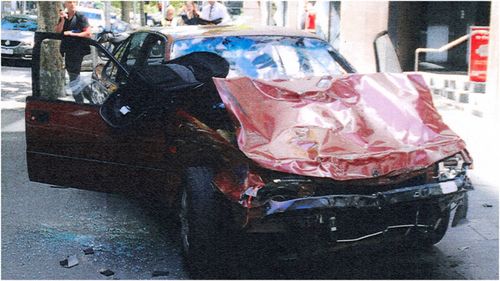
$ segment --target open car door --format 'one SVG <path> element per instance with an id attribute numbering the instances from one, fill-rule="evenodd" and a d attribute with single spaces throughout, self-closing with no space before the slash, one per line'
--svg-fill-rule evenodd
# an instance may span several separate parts
<path id="1" fill-rule="evenodd" d="M 375 55 L 376 63 L 376 68 L 377 72 L 401 73 L 402 71 L 398 57 L 394 46 L 387 31 L 382 31 L 376 35 L 373 43 Z"/>
<path id="2" fill-rule="evenodd" d="M 26 152 L 29 176 L 30 180 L 49 184 L 109 192 L 138 190 L 142 191 L 144 187 L 152 188 L 173 181 L 177 174 L 170 172 L 165 164 L 166 148 L 164 118 L 134 126 L 125 130 L 119 130 L 108 125 L 99 114 L 101 104 L 91 102 L 84 98 L 82 102 L 75 102 L 75 93 L 84 93 L 91 88 L 85 86 L 85 80 L 91 74 L 82 72 L 79 83 L 69 82 L 58 46 L 63 38 L 60 34 L 36 32 L 33 53 L 32 79 L 33 83 L 33 95 L 27 98 L 25 115 L 26 125 Z M 80 44 L 89 44 L 94 48 L 98 48 L 109 57 L 108 65 L 113 64 L 111 72 L 116 71 L 126 80 L 129 74 L 128 69 L 95 41 L 88 39 L 82 39 Z M 146 46 L 139 42 L 135 52 L 148 54 L 150 50 L 146 50 Z M 130 41 L 126 44 L 133 45 Z M 84 67 L 86 62 L 84 57 Z"/>

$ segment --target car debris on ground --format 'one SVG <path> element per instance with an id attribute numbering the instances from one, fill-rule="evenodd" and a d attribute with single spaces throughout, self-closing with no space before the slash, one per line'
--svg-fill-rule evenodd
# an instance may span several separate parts
<path id="1" fill-rule="evenodd" d="M 61 261 L 60 260 L 60 265 L 66 268 L 70 268 L 74 266 L 78 265 L 79 262 L 76 255 L 73 255 L 69 256 L 65 259 Z"/>
<path id="2" fill-rule="evenodd" d="M 98 272 L 101 274 L 107 276 L 111 276 L 115 274 L 114 272 L 109 269 L 102 269 Z"/>
<path id="3" fill-rule="evenodd" d="M 94 254 L 94 249 L 92 247 L 88 247 L 90 248 L 83 249 L 83 251 L 85 255 L 89 255 Z"/>

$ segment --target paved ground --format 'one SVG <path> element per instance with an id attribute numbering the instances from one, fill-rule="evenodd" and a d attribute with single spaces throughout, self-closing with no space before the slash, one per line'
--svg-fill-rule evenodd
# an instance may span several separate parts
<path id="1" fill-rule="evenodd" d="M 178 227 L 163 209 L 147 204 L 143 201 L 120 196 L 73 189 L 52 188 L 47 185 L 29 182 L 26 174 L 23 97 L 29 92 L 29 74 L 27 69 L 2 67 L 2 161 L 1 165 L 2 171 L 2 258 L 1 263 L 2 279 L 186 279 L 190 277 L 182 265 L 177 237 Z M 220 278 L 261 279 L 498 279 L 498 177 L 495 173 L 495 144 L 498 139 L 485 120 L 459 112 L 441 104 L 437 104 L 444 119 L 465 139 L 476 161 L 471 177 L 476 184 L 476 190 L 470 193 L 470 211 L 467 224 L 449 230 L 443 241 L 428 251 L 414 252 L 399 248 L 385 250 L 379 249 L 365 249 L 352 253 L 347 252 L 331 257 L 299 262 L 284 263 L 257 253 L 242 261 L 236 269 L 221 271 Z M 63 268 L 58 263 L 68 255 L 77 255 L 80 264 L 71 268 Z M 116 274 L 108 278 L 100 274 L 98 270 L 107 268 Z M 94 255 L 84 255 L 82 249 L 91 246 L 95 249 Z M 152 278 L 153 271 L 168 271 L 168 275 Z M 235 255 L 228 253 L 226 259 L 234 259 Z M 482 207 L 488 203 L 493 207 Z"/>

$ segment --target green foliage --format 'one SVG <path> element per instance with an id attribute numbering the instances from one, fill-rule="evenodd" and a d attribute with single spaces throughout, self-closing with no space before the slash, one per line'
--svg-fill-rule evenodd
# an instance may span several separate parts
<path id="1" fill-rule="evenodd" d="M 171 5 L 176 8 L 177 13 L 180 9 L 181 9 L 184 4 L 185 1 L 170 1 L 170 5 Z"/>

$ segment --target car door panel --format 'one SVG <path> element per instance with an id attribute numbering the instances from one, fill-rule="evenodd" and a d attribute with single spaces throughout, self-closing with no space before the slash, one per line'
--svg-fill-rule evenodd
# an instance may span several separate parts
<path id="1" fill-rule="evenodd" d="M 155 127 L 149 126 L 147 130 L 139 134 L 134 129 L 132 132 L 116 131 L 109 127 L 101 118 L 98 111 L 100 107 L 59 101 L 48 101 L 29 97 L 26 108 L 26 133 L 28 170 L 31 180 L 36 181 L 88 189 L 116 191 L 137 186 L 142 180 L 140 175 L 145 173 L 159 180 L 165 175 L 164 157 L 165 137 L 159 126 Z M 42 121 L 38 120 L 41 113 L 44 117 Z"/>
<path id="2" fill-rule="evenodd" d="M 156 119 L 145 122 L 126 130 L 113 129 L 104 122 L 99 113 L 100 105 L 84 104 L 69 101 L 49 99 L 40 95 L 37 73 L 40 73 L 39 62 L 40 46 L 35 45 L 34 52 L 35 62 L 33 67 L 34 79 L 33 96 L 28 98 L 26 104 L 26 135 L 28 172 L 30 180 L 45 183 L 99 191 L 116 192 L 142 191 L 144 186 L 154 190 L 163 187 L 168 182 L 175 182 L 179 179 L 166 164 L 165 157 L 167 152 L 164 119 Z M 54 34 L 49 34 L 49 38 L 56 38 Z"/>

